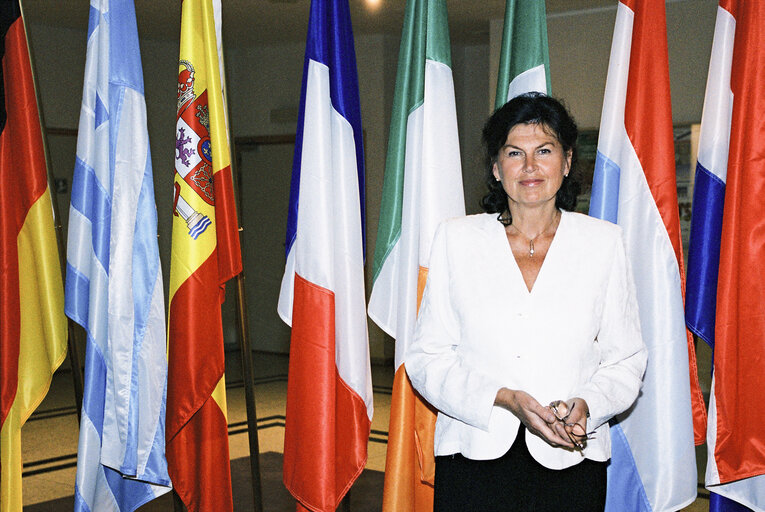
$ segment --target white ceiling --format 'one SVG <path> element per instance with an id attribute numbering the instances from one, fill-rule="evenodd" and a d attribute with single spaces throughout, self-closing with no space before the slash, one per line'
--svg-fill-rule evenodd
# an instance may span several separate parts
<path id="1" fill-rule="evenodd" d="M 237 46 L 305 40 L 310 0 L 222 0 L 224 20 L 224 37 L 229 45 L 232 38 Z M 447 0 L 451 37 L 454 42 L 487 41 L 489 29 L 488 20 L 504 17 L 505 0 Z M 27 22 L 39 25 L 58 26 L 85 30 L 87 26 L 89 5 L 88 0 L 21 0 Z M 177 40 L 179 36 L 181 0 L 135 0 L 138 26 L 141 38 L 167 40 Z M 354 34 L 384 33 L 399 36 L 401 28 L 406 0 L 378 0 L 378 7 L 374 9 L 367 7 L 367 0 L 350 0 Z M 561 15 L 565 13 L 615 7 L 618 0 L 546 0 L 547 15 Z"/>

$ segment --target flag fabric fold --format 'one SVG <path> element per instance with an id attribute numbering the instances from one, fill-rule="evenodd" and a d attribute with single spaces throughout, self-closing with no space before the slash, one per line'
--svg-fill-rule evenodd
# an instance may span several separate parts
<path id="1" fill-rule="evenodd" d="M 551 90 L 550 83 L 548 42 L 547 31 L 545 1 L 539 0 L 531 2 L 522 0 L 506 0 L 504 24 L 499 66 L 497 90 L 495 100 L 495 109 L 499 108 L 512 98 L 520 94 L 533 91 L 549 94 Z"/>
<path id="2" fill-rule="evenodd" d="M 69 219 L 65 312 L 87 332 L 84 389 L 75 490 L 75 510 L 130 511 L 170 490 L 164 444 L 165 400 L 167 371 L 163 287 L 157 240 L 157 222 L 140 53 L 133 0 L 93 0 L 90 10 L 86 64 Z"/>
<path id="3" fill-rule="evenodd" d="M 277 308 L 281 318 L 292 327 L 284 444 L 284 484 L 298 501 L 298 509 L 333 512 L 363 469 L 367 459 L 367 445 L 373 411 L 371 375 L 365 305 L 364 274 L 364 154 L 357 72 L 349 5 L 347 0 L 312 0 L 311 4 L 292 177 L 286 246 L 287 261 Z"/>
<path id="4" fill-rule="evenodd" d="M 612 456 L 608 474 L 607 511 L 677 511 L 695 500 L 697 492 L 694 444 L 694 419 L 699 432 L 703 432 L 703 402 L 696 375 L 695 354 L 691 336 L 685 329 L 683 314 L 683 263 L 676 186 L 665 12 L 664 0 L 639 1 L 623 0 L 618 6 L 603 107 L 589 215 L 612 221 L 623 227 L 627 252 L 635 277 L 643 337 L 648 350 L 648 364 L 641 393 L 633 407 L 612 423 Z"/>
<path id="5" fill-rule="evenodd" d="M 689 327 L 712 347 L 714 355 L 707 438 L 708 454 L 705 485 L 711 492 L 710 511 L 765 510 L 765 437 L 762 426 L 765 415 L 760 409 L 751 407 L 759 398 L 756 383 L 765 369 L 765 322 L 761 313 L 765 297 L 765 271 L 763 267 L 763 220 L 765 213 L 760 193 L 765 185 L 761 120 L 765 112 L 765 94 L 762 90 L 765 77 L 765 7 L 760 2 L 721 0 L 718 9 L 703 110 L 693 203 L 686 316 Z"/>
<path id="6" fill-rule="evenodd" d="M 442 220 L 465 214 L 446 4 L 443 0 L 408 0 L 402 33 L 380 215 L 373 267 L 374 281 L 368 309 L 369 317 L 396 340 L 395 357 L 395 374 L 391 406 L 383 507 L 387 511 L 432 509 L 434 464 L 433 439 L 435 412 L 416 395 L 405 373 L 403 356 L 413 336 L 417 310 L 426 279 L 431 245 L 436 228 Z"/>
<path id="7" fill-rule="evenodd" d="M 225 368 L 221 308 L 224 295 L 224 283 L 241 272 L 242 266 L 231 169 L 220 39 L 221 4 L 219 0 L 183 0 L 178 83 L 173 221 L 169 294 L 168 341 L 169 373 L 168 377 L 166 434 L 168 467 L 175 490 L 190 511 L 233 510 L 228 437 L 226 399 L 224 374 Z"/>
<path id="8" fill-rule="evenodd" d="M 66 321 L 63 311 L 63 288 L 60 263 L 54 228 L 51 192 L 49 188 L 41 127 L 25 28 L 18 1 L 2 1 L 0 9 L 0 54 L 3 63 L 0 78 L 0 145 L 0 244 L 0 512 L 22 511 L 22 479 L 21 428 L 46 395 L 54 372 L 66 357 Z"/>

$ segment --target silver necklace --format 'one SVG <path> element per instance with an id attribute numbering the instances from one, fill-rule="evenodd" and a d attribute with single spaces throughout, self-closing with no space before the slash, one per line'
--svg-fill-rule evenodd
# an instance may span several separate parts
<path id="1" fill-rule="evenodd" d="M 529 252 L 528 257 L 531 258 L 534 256 L 535 252 L 534 241 L 540 236 L 548 230 L 555 222 L 557 215 L 554 215 L 550 223 L 541 231 L 537 235 L 532 238 L 527 235 L 521 231 L 518 227 L 513 224 L 512 225 L 518 232 L 529 240 Z"/>

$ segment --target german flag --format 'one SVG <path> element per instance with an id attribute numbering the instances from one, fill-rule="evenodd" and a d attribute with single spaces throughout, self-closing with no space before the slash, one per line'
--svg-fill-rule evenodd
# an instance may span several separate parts
<path id="1" fill-rule="evenodd" d="M 169 370 L 167 399 L 166 448 L 170 476 L 176 491 L 190 511 L 233 510 L 228 445 L 224 372 L 224 358 L 221 310 L 225 282 L 239 273 L 242 267 L 233 190 L 222 78 L 215 23 L 215 18 L 220 16 L 220 2 L 211 0 L 183 0 L 182 12 L 178 88 L 174 198 L 170 283 L 169 340 Z"/>
<path id="2" fill-rule="evenodd" d="M 0 107 L 0 511 L 22 511 L 21 427 L 46 395 L 53 373 L 66 357 L 66 321 L 63 308 L 63 288 L 40 122 L 25 30 L 18 2 L 3 0 L 0 4 L 0 31 L 3 47 L 0 95 L 4 100 Z"/>

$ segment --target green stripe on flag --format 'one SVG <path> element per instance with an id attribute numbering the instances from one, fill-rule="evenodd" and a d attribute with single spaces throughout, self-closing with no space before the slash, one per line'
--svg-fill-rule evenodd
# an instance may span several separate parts
<path id="1" fill-rule="evenodd" d="M 373 263 L 373 280 L 377 279 L 384 262 L 400 237 L 401 231 L 405 161 L 406 151 L 407 124 L 410 113 L 423 104 L 424 98 L 424 78 L 426 43 L 429 4 L 444 4 L 443 0 L 439 2 L 428 2 L 428 0 L 410 0 L 407 4 L 402 33 L 386 162 L 380 216 Z"/>
<path id="2" fill-rule="evenodd" d="M 448 27 L 448 17 L 446 4 L 444 0 L 432 0 L 427 3 L 427 41 L 426 58 L 430 60 L 442 63 L 451 68 L 451 60 L 450 41 L 449 34 L 445 27 Z"/>
<path id="3" fill-rule="evenodd" d="M 506 5 L 504 26 L 495 103 L 495 108 L 499 108 L 506 103 L 508 87 L 514 78 L 526 71 L 543 64 L 545 69 L 547 93 L 551 92 L 550 81 L 548 43 L 545 6 L 544 0 L 507 0 Z"/>

